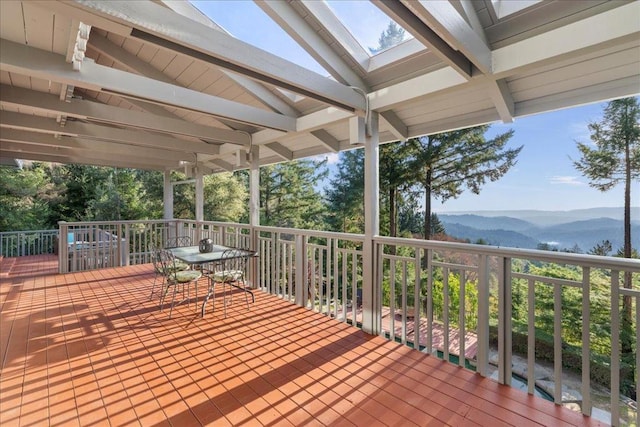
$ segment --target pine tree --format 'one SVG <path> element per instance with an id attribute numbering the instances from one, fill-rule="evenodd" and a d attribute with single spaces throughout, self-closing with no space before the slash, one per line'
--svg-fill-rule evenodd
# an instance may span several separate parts
<path id="1" fill-rule="evenodd" d="M 505 146 L 513 134 L 512 130 L 487 140 L 484 135 L 488 129 L 487 125 L 417 138 L 409 141 L 415 147 L 415 154 L 410 163 L 410 169 L 414 171 L 413 181 L 424 189 L 425 211 L 424 238 L 429 239 L 431 235 L 431 199 L 439 199 L 443 202 L 449 199 L 458 197 L 467 188 L 477 195 L 486 181 L 495 181 L 502 177 L 516 163 L 516 159 L 522 147 L 506 150 Z"/>
<path id="2" fill-rule="evenodd" d="M 322 219 L 324 215 L 324 208 L 320 194 L 314 186 L 327 176 L 326 161 L 299 160 L 290 162 L 267 166 L 260 169 L 260 192 L 261 224 L 282 227 L 305 228 L 318 228 L 322 226 Z"/>
<path id="3" fill-rule="evenodd" d="M 364 150 L 359 149 L 341 152 L 336 174 L 329 184 L 326 194 L 328 205 L 328 216 L 327 221 L 331 230 L 349 233 L 364 233 Z"/>
<path id="4" fill-rule="evenodd" d="M 625 98 L 608 102 L 601 122 L 593 122 L 588 125 L 591 135 L 591 139 L 595 147 L 582 143 L 578 143 L 578 148 L 581 154 L 580 160 L 574 162 L 574 166 L 588 178 L 592 187 L 604 192 L 609 190 L 621 183 L 624 185 L 624 241 L 623 256 L 630 259 L 633 255 L 631 240 L 631 193 L 632 183 L 640 178 L 640 107 L 637 98 Z M 630 378 L 634 378 L 634 355 L 638 348 L 634 347 L 632 301 L 631 296 L 625 295 L 623 299 L 621 321 L 621 346 L 622 358 L 631 369 Z M 624 288 L 632 288 L 632 273 L 627 271 L 624 276 Z"/>
<path id="5" fill-rule="evenodd" d="M 404 38 L 405 30 L 400 27 L 394 22 L 390 21 L 386 30 L 382 32 L 378 42 L 379 44 L 378 48 L 370 48 L 371 53 L 375 54 L 394 46 L 400 43 Z"/>

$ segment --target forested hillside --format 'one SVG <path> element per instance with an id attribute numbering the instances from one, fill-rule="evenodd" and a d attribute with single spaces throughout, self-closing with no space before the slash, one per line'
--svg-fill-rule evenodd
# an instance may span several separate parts
<path id="1" fill-rule="evenodd" d="M 549 226 L 541 226 L 521 219 L 502 216 L 489 217 L 468 214 L 456 215 L 441 214 L 439 217 L 447 233 L 455 238 L 476 242 L 480 240 L 487 244 L 499 246 L 506 246 L 524 248 L 537 248 L 541 245 L 547 245 L 553 249 L 586 252 L 603 241 L 608 240 L 615 249 L 623 246 L 624 232 L 623 221 L 609 218 L 594 218 L 577 221 L 570 221 L 570 216 L 564 216 L 568 222 Z M 636 233 L 632 238 L 633 247 L 640 247 L 640 234 Z M 640 221 L 632 221 L 632 229 L 640 229 Z"/>

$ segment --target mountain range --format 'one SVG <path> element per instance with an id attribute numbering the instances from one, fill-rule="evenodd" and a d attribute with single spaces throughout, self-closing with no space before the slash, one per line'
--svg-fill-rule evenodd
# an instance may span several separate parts
<path id="1" fill-rule="evenodd" d="M 460 239 L 468 239 L 471 243 L 481 239 L 491 245 L 524 248 L 536 248 L 541 244 L 546 244 L 559 250 L 578 248 L 584 254 L 605 240 L 610 240 L 614 252 L 623 247 L 624 237 L 623 208 L 594 208 L 566 211 L 549 211 L 527 210 L 457 212 L 437 213 L 438 217 L 444 226 L 447 234 Z M 631 212 L 632 244 L 634 248 L 640 247 L 640 207 L 633 207 Z"/>

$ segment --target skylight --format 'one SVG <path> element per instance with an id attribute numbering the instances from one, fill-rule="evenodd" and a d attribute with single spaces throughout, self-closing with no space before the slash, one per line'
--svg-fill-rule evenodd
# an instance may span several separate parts
<path id="1" fill-rule="evenodd" d="M 492 0 L 491 2 L 495 12 L 498 18 L 500 19 L 504 17 L 518 12 L 534 5 L 541 2 L 543 0 Z"/>
<path id="2" fill-rule="evenodd" d="M 190 2 L 214 22 L 225 29 L 229 34 L 240 40 L 322 75 L 328 75 L 327 71 L 319 64 L 276 23 L 252 1 L 223 0 L 209 1 L 198 1 L 194 0 Z"/>
<path id="3" fill-rule="evenodd" d="M 406 31 L 376 7 L 370 1 L 354 0 L 325 0 L 330 9 L 341 22 L 370 56 L 374 55 L 413 37 L 411 34 Z M 403 37 L 387 38 L 389 44 L 380 49 L 380 43 L 382 34 L 388 31 L 392 22 L 398 32 L 394 33 Z"/>

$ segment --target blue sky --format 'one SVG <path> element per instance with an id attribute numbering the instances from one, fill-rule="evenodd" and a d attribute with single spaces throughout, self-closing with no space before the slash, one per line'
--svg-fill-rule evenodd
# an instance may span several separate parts
<path id="1" fill-rule="evenodd" d="M 573 160 L 579 159 L 576 141 L 588 143 L 590 139 L 587 124 L 601 119 L 605 103 L 597 103 L 517 119 L 511 124 L 496 123 L 491 127 L 488 136 L 511 129 L 516 131 L 509 145 L 513 147 L 523 146 L 516 165 L 499 181 L 486 184 L 478 196 L 467 192 L 457 199 L 445 202 L 433 201 L 433 210 L 438 213 L 459 211 L 536 209 L 541 210 L 567 210 L 597 207 L 621 207 L 624 201 L 622 184 L 604 193 L 590 187 L 587 181 L 573 166 Z M 196 1 L 192 3 L 235 37 L 322 74 L 328 74 L 252 1 L 239 0 L 229 1 Z M 328 3 L 365 49 L 377 46 L 379 37 L 390 21 L 369 2 L 342 0 Z M 640 206 L 640 184 L 636 181 L 632 188 L 632 206 Z M 330 170 L 334 170 L 337 156 L 331 156 L 330 161 Z M 347 22 L 350 17 L 358 18 Z"/>

